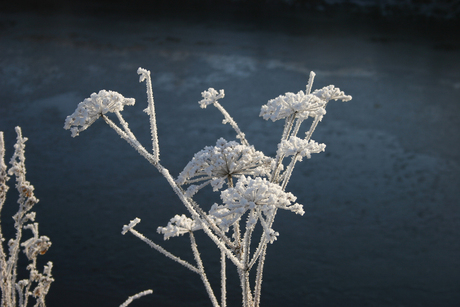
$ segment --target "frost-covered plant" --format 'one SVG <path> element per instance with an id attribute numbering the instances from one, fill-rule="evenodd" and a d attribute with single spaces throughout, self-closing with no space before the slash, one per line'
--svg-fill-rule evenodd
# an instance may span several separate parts
<path id="1" fill-rule="evenodd" d="M 16 127 L 17 141 L 14 146 L 15 150 L 10 162 L 11 167 L 8 171 L 4 161 L 5 152 L 3 132 L 0 132 L 0 213 L 6 199 L 6 194 L 9 188 L 6 183 L 9 179 L 8 175 L 16 177 L 16 188 L 19 193 L 19 197 L 18 201 L 19 207 L 18 212 L 13 216 L 16 233 L 15 238 L 10 239 L 7 244 L 8 248 L 8 254 L 4 250 L 4 238 L 0 228 L 0 287 L 2 292 L 1 307 L 24 307 L 28 306 L 29 298 L 34 297 L 36 301 L 34 307 L 45 307 L 45 297 L 49 290 L 51 284 L 54 280 L 51 274 L 52 266 L 52 262 L 48 262 L 44 267 L 42 274 L 36 269 L 37 261 L 37 256 L 45 254 L 51 245 L 50 239 L 46 236 L 39 236 L 38 227 L 38 223 L 34 223 L 36 213 L 30 210 L 40 201 L 34 196 L 34 187 L 27 181 L 25 176 L 26 172 L 24 151 L 27 138 L 22 137 L 22 133 L 20 127 Z M 21 246 L 27 258 L 30 262 L 26 269 L 29 271 L 29 278 L 17 281 L 17 267 Z M 32 231 L 33 236 L 26 241 L 22 242 L 23 229 L 28 229 Z"/>
<path id="2" fill-rule="evenodd" d="M 188 211 L 191 216 L 181 215 L 174 216 L 165 227 L 158 227 L 157 231 L 167 240 L 172 237 L 188 234 L 196 264 L 192 264 L 172 254 L 134 229 L 141 219 L 136 218 L 123 227 L 122 234 L 130 232 L 155 249 L 199 275 L 202 280 L 213 306 L 226 307 L 226 267 L 227 259 L 235 265 L 239 275 L 242 292 L 243 307 L 259 307 L 265 257 L 268 243 L 273 243 L 280 234 L 272 228 L 278 208 L 288 210 L 300 215 L 304 214 L 303 206 L 295 202 L 296 198 L 293 194 L 285 191 L 296 163 L 305 157 L 310 158 L 312 153 L 319 153 L 325 150 L 325 145 L 311 140 L 312 134 L 326 113 L 326 106 L 330 100 L 348 101 L 352 98 L 332 85 L 310 92 L 315 74 L 311 72 L 305 92 L 287 93 L 269 101 L 261 108 L 260 116 L 273 121 L 284 119 L 285 123 L 275 158 L 268 157 L 250 145 L 236 123 L 217 100 L 225 97 L 224 90 L 216 91 L 213 87 L 201 93 L 203 98 L 199 103 L 203 109 L 212 104 L 224 115 L 223 123 L 229 123 L 235 131 L 238 141 L 227 141 L 222 138 L 218 139 L 215 146 L 209 146 L 198 152 L 175 180 L 160 162 L 155 111 L 149 70 L 139 68 L 140 82 L 145 81 L 147 86 L 148 106 L 145 112 L 149 115 L 153 151 L 149 152 L 135 137 L 120 113 L 124 105 L 134 105 L 134 100 L 125 98 L 118 93 L 101 91 L 80 103 L 75 112 L 66 119 L 64 129 L 71 129 L 73 138 L 90 126 L 96 119 L 100 117 L 154 166 L 166 179 Z M 216 245 L 221 254 L 221 296 L 219 302 L 208 280 L 194 235 L 194 231 L 204 231 Z M 194 195 L 207 185 L 211 185 L 214 191 L 220 192 L 221 204 L 208 205 L 208 211 L 194 200 Z M 302 123 L 312 117 L 312 122 L 304 137 L 297 136 Z M 256 245 L 252 245 L 252 237 L 258 224 L 262 230 L 262 235 Z M 249 273 L 256 263 L 255 285 L 250 285 Z M 116 124 L 108 117 L 108 113 L 115 113 L 120 125 Z M 289 156 L 291 161 L 284 162 Z"/>

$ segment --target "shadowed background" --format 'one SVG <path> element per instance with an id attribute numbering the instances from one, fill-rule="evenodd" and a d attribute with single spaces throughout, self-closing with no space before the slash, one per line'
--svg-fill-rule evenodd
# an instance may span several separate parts
<path id="1" fill-rule="evenodd" d="M 118 306 L 131 294 L 150 288 L 155 293 L 135 302 L 131 306 L 211 306 L 198 276 L 156 252 L 131 235 L 121 236 L 122 226 L 137 216 L 143 221 L 136 228 L 172 252 L 193 261 L 187 238 L 174 238 L 166 242 L 156 232 L 157 226 L 165 226 L 172 216 L 187 212 L 159 173 L 100 119 L 74 140 L 62 126 L 79 102 L 102 89 L 114 90 L 137 101 L 122 113 L 139 140 L 149 149 L 150 140 L 144 83 L 138 83 L 137 67 L 151 70 L 157 113 L 161 161 L 175 177 L 199 149 L 214 144 L 220 136 L 232 141 L 236 137 L 230 126 L 221 124 L 222 116 L 215 108 L 199 109 L 200 93 L 208 88 L 225 89 L 226 96 L 221 102 L 256 148 L 274 157 L 284 123 L 267 121 L 258 117 L 261 105 L 286 92 L 304 91 L 310 70 L 317 72 L 313 89 L 333 84 L 354 98 L 349 102 L 329 102 L 327 114 L 313 135 L 313 140 L 327 144 L 326 151 L 298 164 L 287 190 L 296 195 L 306 211 L 304 217 L 280 211 L 274 225 L 280 239 L 269 246 L 262 292 L 262 306 L 454 306 L 460 304 L 460 219 L 459 204 L 460 120 L 460 44 L 458 40 L 458 1 L 432 2 L 352 1 L 240 1 L 122 2 L 20 1 L 0 4 L 0 130 L 5 132 L 8 162 L 15 139 L 14 127 L 20 125 L 26 138 L 27 178 L 35 187 L 40 203 L 35 207 L 41 234 L 49 236 L 54 244 L 41 261 L 53 260 L 55 281 L 47 298 L 48 306 Z M 211 281 L 219 297 L 218 254 L 211 241 L 198 232 L 198 242 Z M 2 216 L 2 229 L 7 239 L 13 235 L 11 215 L 16 211 L 16 193 L 11 187 Z M 240 289 L 234 269 L 229 263 L 229 306 L 240 306 Z M 220 199 L 210 192 L 199 197 L 207 208 Z"/>

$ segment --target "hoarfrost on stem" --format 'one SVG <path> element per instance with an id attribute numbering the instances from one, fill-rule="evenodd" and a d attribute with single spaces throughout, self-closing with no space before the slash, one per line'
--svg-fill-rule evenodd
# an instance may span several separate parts
<path id="1" fill-rule="evenodd" d="M 0 212 L 3 207 L 8 189 L 7 183 L 10 178 L 6 175 L 14 176 L 16 180 L 16 188 L 19 194 L 19 198 L 17 202 L 19 206 L 17 213 L 13 216 L 14 224 L 16 231 L 16 236 L 8 241 L 8 253 L 5 252 L 3 243 L 5 239 L 2 234 L 0 222 L 0 288 L 2 293 L 1 306 L 8 307 L 24 307 L 28 306 L 29 298 L 32 297 L 36 300 L 34 307 L 45 307 L 45 296 L 48 294 L 51 284 L 54 280 L 51 274 L 52 266 L 52 262 L 49 262 L 44 266 L 42 274 L 37 269 L 37 257 L 46 253 L 51 245 L 50 239 L 46 236 L 39 236 L 38 223 L 30 223 L 35 221 L 36 213 L 30 210 L 40 201 L 34 196 L 34 187 L 26 178 L 25 155 L 25 143 L 28 139 L 22 136 L 22 132 L 20 127 L 16 127 L 17 140 L 14 146 L 14 153 L 10 161 L 11 167 L 8 171 L 4 161 L 5 152 L 4 143 L 3 132 L 0 132 Z M 23 252 L 29 261 L 29 263 L 26 268 L 29 272 L 29 278 L 17 281 L 18 277 L 17 273 L 19 257 L 21 247 L 23 247 Z M 23 235 L 23 230 L 31 230 L 33 236 L 22 243 Z"/>

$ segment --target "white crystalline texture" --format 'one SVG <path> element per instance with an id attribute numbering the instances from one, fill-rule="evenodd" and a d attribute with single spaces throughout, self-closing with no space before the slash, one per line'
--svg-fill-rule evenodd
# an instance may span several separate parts
<path id="1" fill-rule="evenodd" d="M 77 106 L 75 112 L 66 118 L 64 128 L 66 129 L 70 129 L 72 133 L 72 137 L 78 136 L 80 132 L 85 130 L 101 116 L 107 113 L 121 112 L 125 105 L 134 105 L 135 101 L 133 98 L 126 98 L 117 92 L 102 90 L 98 94 L 94 93 L 88 98 L 87 98 Z"/>
<path id="2" fill-rule="evenodd" d="M 215 102 L 219 99 L 224 98 L 225 94 L 224 95 L 224 90 L 222 89 L 218 92 L 213 88 L 209 88 L 208 90 L 201 93 L 201 94 L 203 98 L 199 103 L 201 107 L 201 108 L 205 108 L 209 105 L 214 103 Z"/>
<path id="3" fill-rule="evenodd" d="M 274 99 L 271 99 L 267 104 L 262 106 L 260 115 L 266 120 L 270 119 L 274 121 L 285 118 L 295 113 L 298 118 L 306 119 L 309 117 L 322 116 L 326 113 L 325 108 L 326 102 L 311 94 L 307 95 L 302 91 L 300 91 L 296 94 L 289 92 L 284 95 L 281 95 Z"/>
<path id="4" fill-rule="evenodd" d="M 34 237 L 33 237 L 26 241 L 21 244 L 24 248 L 24 252 L 29 260 L 32 260 L 37 257 L 38 254 L 42 255 L 45 254 L 52 244 L 50 240 L 47 236 L 42 236 L 38 238 Z"/>
<path id="5" fill-rule="evenodd" d="M 260 116 L 266 120 L 270 119 L 274 121 L 288 117 L 293 114 L 296 114 L 296 117 L 304 120 L 310 117 L 320 116 L 320 120 L 326 113 L 325 108 L 329 100 L 333 99 L 336 100 L 340 99 L 344 101 L 349 101 L 352 97 L 344 94 L 340 89 L 336 88 L 332 85 L 330 85 L 319 90 L 315 90 L 312 94 L 307 94 L 301 90 L 297 94 L 289 92 L 284 95 L 281 95 L 274 99 L 269 100 L 267 104 L 262 106 Z"/>
<path id="6" fill-rule="evenodd" d="M 335 87 L 334 85 L 330 85 L 318 90 L 315 90 L 312 94 L 323 100 L 327 102 L 330 100 L 334 100 L 336 101 L 339 99 L 343 101 L 350 101 L 353 97 L 349 95 L 345 95 L 343 91 L 340 91 L 340 89 Z"/>
<path id="7" fill-rule="evenodd" d="M 176 182 L 181 185 L 202 181 L 206 183 L 210 183 L 214 190 L 220 189 L 229 177 L 238 177 L 242 175 L 263 176 L 269 174 L 271 165 L 274 159 L 267 157 L 261 152 L 255 150 L 253 146 L 246 146 L 234 141 L 227 142 L 225 139 L 221 138 L 216 142 L 216 146 L 208 146 L 198 152 L 179 175 Z M 188 191 L 191 196 L 198 191 L 197 186 L 191 186 Z"/>
<path id="8" fill-rule="evenodd" d="M 138 218 L 134 218 L 136 219 L 130 221 L 129 225 L 124 225 L 122 229 L 122 234 L 124 235 L 129 231 L 134 228 L 137 224 L 141 222 L 142 221 Z"/>
<path id="9" fill-rule="evenodd" d="M 200 225 L 190 218 L 186 217 L 183 213 L 183 215 L 175 215 L 168 223 L 167 227 L 161 227 L 161 226 L 157 228 L 157 232 L 164 235 L 164 240 L 168 240 L 171 237 L 182 235 L 189 232 L 198 230 L 202 229 L 201 225 Z"/>
<path id="10" fill-rule="evenodd" d="M 236 184 L 234 188 L 230 188 L 221 192 L 221 199 L 225 205 L 213 205 L 209 213 L 214 216 L 220 227 L 225 231 L 234 223 L 240 219 L 248 210 L 255 210 L 262 213 L 268 218 L 275 213 L 275 208 L 285 209 L 301 215 L 304 214 L 303 206 L 297 203 L 291 204 L 297 199 L 292 193 L 286 192 L 278 185 L 270 182 L 264 178 L 258 177 L 254 179 L 250 177 L 241 176 Z M 263 222 L 262 223 L 269 240 L 271 243 L 275 240 L 278 233 L 268 228 L 267 224 Z"/>
<path id="11" fill-rule="evenodd" d="M 236 184 L 234 188 L 230 188 L 221 192 L 221 197 L 229 212 L 241 213 L 241 215 L 248 210 L 258 207 L 265 213 L 268 215 L 273 209 L 278 208 L 289 210 L 302 215 L 304 212 L 301 205 L 295 206 L 290 204 L 296 200 L 296 198 L 292 193 L 283 191 L 279 185 L 269 182 L 267 179 L 258 177 L 254 179 L 250 177 L 241 176 Z"/>
<path id="12" fill-rule="evenodd" d="M 286 156 L 297 155 L 297 161 L 302 161 L 302 158 L 306 156 L 309 160 L 311 157 L 311 153 L 319 153 L 325 150 L 326 144 L 320 144 L 312 140 L 306 140 L 296 137 L 291 136 L 288 140 L 284 140 L 278 145 L 278 149 L 277 154 Z"/>

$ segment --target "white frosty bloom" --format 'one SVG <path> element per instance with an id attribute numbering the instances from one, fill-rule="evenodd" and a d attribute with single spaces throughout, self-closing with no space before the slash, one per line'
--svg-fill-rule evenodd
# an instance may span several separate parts
<path id="1" fill-rule="evenodd" d="M 182 235 L 189 232 L 198 230 L 202 229 L 201 224 L 197 223 L 192 219 L 187 217 L 183 214 L 184 215 L 175 215 L 168 223 L 167 227 L 161 227 L 161 226 L 157 228 L 157 232 L 164 235 L 164 240 L 168 240 L 171 237 Z"/>
<path id="2" fill-rule="evenodd" d="M 336 102 L 339 98 L 343 101 L 350 101 L 353 97 L 349 95 L 345 95 L 343 91 L 340 91 L 340 89 L 335 87 L 334 85 L 330 85 L 318 90 L 315 90 L 312 94 L 323 100 L 327 102 L 330 100 L 335 100 Z"/>
<path id="3" fill-rule="evenodd" d="M 296 117 L 304 120 L 310 117 L 317 117 L 321 120 L 326 113 L 326 106 L 330 99 L 337 100 L 348 101 L 352 99 L 352 97 L 343 93 L 339 88 L 335 88 L 334 85 L 330 85 L 317 90 L 310 94 L 311 83 L 308 84 L 306 92 L 300 91 L 296 94 L 289 92 L 274 99 L 269 100 L 267 104 L 262 106 L 260 114 L 265 120 L 271 119 L 273 121 L 285 118 L 296 113 Z"/>
<path id="4" fill-rule="evenodd" d="M 296 200 L 296 198 L 292 193 L 283 191 L 279 185 L 270 182 L 265 178 L 257 177 L 254 179 L 250 177 L 241 176 L 236 184 L 234 188 L 230 188 L 221 192 L 221 197 L 228 210 L 243 214 L 245 211 L 259 207 L 265 214 L 276 208 L 290 210 L 298 214 L 304 215 L 303 214 L 302 206 L 297 204 L 293 205 L 290 204 Z"/>
<path id="5" fill-rule="evenodd" d="M 303 91 L 300 91 L 296 94 L 289 92 L 284 95 L 281 95 L 274 99 L 269 100 L 267 104 L 263 105 L 259 116 L 261 116 L 266 120 L 270 119 L 274 121 L 285 118 L 295 113 L 297 118 L 307 119 L 309 117 L 322 116 L 326 113 L 325 109 L 326 101 L 322 100 L 316 96 L 311 94 L 306 95 Z"/>
<path id="6" fill-rule="evenodd" d="M 304 214 L 303 206 L 297 203 L 291 204 L 297 199 L 292 193 L 286 192 L 278 185 L 270 182 L 264 178 L 258 177 L 254 179 L 250 177 L 241 176 L 236 184 L 234 188 L 230 188 L 221 192 L 221 199 L 225 205 L 213 205 L 210 211 L 210 215 L 213 215 L 219 221 L 219 225 L 225 232 L 234 223 L 240 219 L 248 210 L 256 210 L 252 212 L 264 213 L 267 218 L 274 214 L 276 208 L 288 210 L 300 215 Z M 264 220 L 260 220 L 270 242 L 273 242 L 278 234 L 268 227 Z M 257 215 L 251 215 L 249 224 L 255 224 Z"/>
<path id="7" fill-rule="evenodd" d="M 199 103 L 201 107 L 201 108 L 205 108 L 209 105 L 214 103 L 215 102 L 219 99 L 224 98 L 225 94 L 224 95 L 224 90 L 222 89 L 218 92 L 213 88 L 209 88 L 207 91 L 203 91 L 201 94 L 203 98 Z"/>
<path id="8" fill-rule="evenodd" d="M 288 140 L 284 140 L 278 144 L 278 149 L 277 154 L 286 156 L 297 155 L 296 161 L 302 161 L 302 158 L 306 156 L 309 160 L 311 157 L 311 153 L 319 153 L 325 150 L 326 144 L 320 144 L 312 140 L 306 140 L 296 137 L 291 136 Z"/>
<path id="9" fill-rule="evenodd" d="M 72 133 L 72 137 L 78 136 L 80 132 L 85 130 L 102 115 L 111 112 L 113 113 L 122 111 L 125 105 L 134 105 L 135 101 L 133 98 L 126 98 L 117 92 L 102 90 L 98 94 L 94 93 L 88 98 L 87 98 L 77 106 L 75 112 L 66 118 L 64 128 L 66 129 L 70 129 Z"/>
<path id="10" fill-rule="evenodd" d="M 270 171 L 273 159 L 265 156 L 262 152 L 255 150 L 253 146 L 242 145 L 234 141 L 227 142 L 225 139 L 221 138 L 217 141 L 215 146 L 208 146 L 194 155 L 193 159 L 188 163 L 184 169 L 179 175 L 176 182 L 181 185 L 204 181 L 200 186 L 191 185 L 187 191 L 187 196 L 191 196 L 197 192 L 201 187 L 210 183 L 215 191 L 221 188 L 226 180 L 244 175 L 261 176 L 268 175 Z"/>

